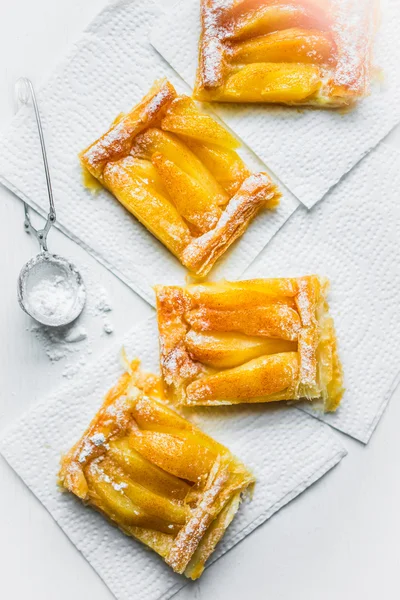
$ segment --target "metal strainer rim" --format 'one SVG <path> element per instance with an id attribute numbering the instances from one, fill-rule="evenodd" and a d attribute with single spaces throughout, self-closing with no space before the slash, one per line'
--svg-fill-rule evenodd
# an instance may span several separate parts
<path id="1" fill-rule="evenodd" d="M 61 256 L 47 252 L 42 252 L 29 260 L 22 268 L 19 275 L 17 285 L 17 293 L 18 301 L 23 311 L 36 321 L 45 326 L 52 327 L 62 327 L 70 324 L 78 318 L 84 308 L 86 300 L 86 288 L 80 272 L 73 263 Z M 73 307 L 66 320 L 59 318 L 56 314 L 53 320 L 42 320 L 36 315 L 29 311 L 24 295 L 24 289 L 23 284 L 31 270 L 38 264 L 45 261 L 60 263 L 66 267 L 76 279 L 77 283 L 77 292 L 75 301 Z"/>

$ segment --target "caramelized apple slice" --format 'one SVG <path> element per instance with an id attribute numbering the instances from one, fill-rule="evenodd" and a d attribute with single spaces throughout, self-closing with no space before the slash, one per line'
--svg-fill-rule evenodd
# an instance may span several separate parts
<path id="1" fill-rule="evenodd" d="M 164 433 L 169 433 L 175 436 L 191 440 L 210 449 L 217 454 L 225 454 L 226 448 L 199 430 L 194 431 L 193 425 L 174 411 L 163 404 L 147 397 L 143 396 L 137 403 L 132 413 L 136 422 L 142 430 L 156 431 Z"/>
<path id="2" fill-rule="evenodd" d="M 229 77 L 224 90 L 224 98 L 231 101 L 238 99 L 248 102 L 298 102 L 304 100 L 316 92 L 321 84 L 321 73 L 319 67 L 311 64 L 291 63 L 254 63 L 243 67 Z"/>
<path id="3" fill-rule="evenodd" d="M 143 511 L 149 515 L 158 517 L 163 520 L 172 523 L 184 524 L 187 520 L 188 514 L 187 508 L 181 504 L 161 496 L 148 489 L 127 477 L 122 469 L 113 463 L 111 459 L 106 457 L 100 465 L 104 475 L 105 480 L 111 482 L 114 489 L 121 492 Z"/>
<path id="4" fill-rule="evenodd" d="M 205 331 L 224 332 L 228 331 L 237 332 L 252 336 L 259 336 L 275 338 L 280 338 L 284 340 L 293 341 L 297 340 L 298 332 L 301 327 L 300 317 L 296 311 L 285 305 L 273 304 L 269 306 L 258 306 L 244 310 L 229 310 L 220 311 L 212 309 L 202 308 L 189 311 L 185 314 L 185 318 L 189 325 L 197 331 Z"/>
<path id="5" fill-rule="evenodd" d="M 177 429 L 165 427 L 160 427 L 157 433 L 166 433 L 183 441 L 184 442 L 201 448 L 205 448 L 211 451 L 214 457 L 219 455 L 222 456 L 227 453 L 227 449 L 222 445 L 199 430 L 195 431 L 185 431 Z"/>
<path id="6" fill-rule="evenodd" d="M 199 111 L 196 105 L 192 99 L 184 96 L 176 98 L 171 104 L 162 120 L 161 125 L 162 129 L 168 131 L 191 138 L 201 142 L 210 143 L 218 145 L 228 149 L 237 149 L 240 145 L 239 141 L 222 126 L 211 117 Z"/>
<path id="7" fill-rule="evenodd" d="M 155 430 L 160 427 L 178 430 L 183 430 L 192 431 L 193 427 L 190 422 L 171 409 L 161 402 L 157 401 L 153 398 L 143 395 L 136 403 L 132 413 L 140 429 L 144 429 Z"/>
<path id="8" fill-rule="evenodd" d="M 143 486 L 157 494 L 160 494 L 168 498 L 184 501 L 191 488 L 186 482 L 164 471 L 146 459 L 132 448 L 127 439 L 121 439 L 110 442 L 109 455 L 115 463 L 121 467 L 133 481 L 140 482 Z"/>
<path id="9" fill-rule="evenodd" d="M 261 401 L 276 400 L 290 394 L 296 383 L 299 370 L 298 355 L 295 351 L 290 353 L 276 354 L 257 358 L 241 366 L 212 375 L 190 383 L 186 388 L 187 404 L 207 404 L 213 401 L 234 403 L 246 400 Z"/>
<path id="10" fill-rule="evenodd" d="M 208 191 L 209 195 L 217 200 L 219 204 L 226 204 L 229 199 L 227 195 L 211 174 L 196 156 L 173 134 L 162 131 L 158 129 L 152 128 L 136 137 L 130 153 L 135 157 L 150 160 L 155 153 L 160 153 L 168 159 L 176 164 L 179 168 L 197 181 Z"/>
<path id="11" fill-rule="evenodd" d="M 209 472 L 216 458 L 215 454 L 208 448 L 199 444 L 197 440 L 193 440 L 189 434 L 187 439 L 181 436 L 174 435 L 150 431 L 141 431 L 137 430 L 132 432 L 129 439 L 131 446 L 146 458 L 164 470 L 178 477 L 194 482 L 198 480 Z"/>
<path id="12" fill-rule="evenodd" d="M 232 61 L 238 63 L 247 64 L 261 62 L 280 62 L 321 63 L 326 63 L 331 59 L 335 49 L 335 45 L 329 35 L 317 30 L 310 30 L 298 28 L 294 28 L 272 33 L 236 44 L 232 48 Z"/>
<path id="13" fill-rule="evenodd" d="M 332 354 L 332 378 L 326 387 L 324 394 L 324 404 L 325 410 L 329 412 L 335 412 L 340 405 L 345 389 L 344 391 L 342 376 L 342 368 L 339 357 L 336 341 L 333 343 Z"/>
<path id="14" fill-rule="evenodd" d="M 113 193 L 123 206 L 141 221 L 151 233 L 157 237 L 170 251 L 179 256 L 192 239 L 189 229 L 176 209 L 168 199 L 155 191 L 139 177 L 133 174 L 131 168 L 133 157 L 129 156 L 119 161 L 108 163 L 103 174 L 105 184 Z"/>
<path id="15" fill-rule="evenodd" d="M 174 543 L 174 533 L 173 531 L 166 534 L 159 531 L 154 536 L 154 531 L 123 524 L 118 527 L 127 535 L 135 538 L 154 551 L 165 559 L 170 553 Z M 177 526 L 174 526 L 176 531 Z"/>
<path id="16" fill-rule="evenodd" d="M 125 482 L 112 482 L 109 476 L 105 474 L 100 465 L 92 462 L 86 470 L 86 475 L 89 485 L 89 493 L 91 501 L 94 504 L 111 518 L 118 523 L 147 528 L 170 534 L 179 531 L 179 525 L 165 521 L 156 516 L 148 514 L 125 495 L 124 490 Z"/>
<path id="17" fill-rule="evenodd" d="M 175 205 L 179 213 L 201 233 L 208 231 L 214 227 L 218 221 L 222 213 L 216 202 L 200 184 L 188 174 L 183 171 L 173 162 L 163 156 L 162 154 L 157 153 L 153 155 L 152 160 L 170 197 Z"/>
<path id="18" fill-rule="evenodd" d="M 187 347 L 192 358 L 202 363 L 215 368 L 230 368 L 238 366 L 260 356 L 285 352 L 292 352 L 297 350 L 297 343 L 276 339 L 265 339 L 258 337 L 252 337 L 238 334 L 224 333 L 200 333 L 190 330 L 187 334 L 185 339 Z"/>
<path id="19" fill-rule="evenodd" d="M 208 308 L 234 310 L 249 307 L 253 307 L 258 304 L 284 303 L 290 306 L 295 306 L 294 298 L 297 292 L 297 287 L 295 282 L 290 279 L 280 279 L 253 280 L 234 282 L 225 281 L 214 283 L 195 284 L 187 287 L 187 290 L 191 297 L 199 304 Z"/>
<path id="20" fill-rule="evenodd" d="M 237 40 L 241 40 L 264 35 L 276 31 L 296 27 L 323 29 L 328 26 L 328 19 L 315 7 L 303 6 L 298 2 L 294 2 L 289 0 L 286 2 L 274 2 L 259 6 L 253 10 L 243 13 L 237 20 L 234 26 L 234 33 L 231 37 Z"/>
<path id="21" fill-rule="evenodd" d="M 334 329 L 333 318 L 326 317 L 320 321 L 321 331 L 321 337 L 318 349 L 318 376 L 319 384 L 322 389 L 325 410 L 329 412 L 334 412 L 338 407 L 344 392 L 341 369 Z"/>
<path id="22" fill-rule="evenodd" d="M 239 155 L 233 150 L 228 149 L 212 144 L 206 144 L 194 141 L 188 141 L 188 145 L 194 154 L 198 157 L 211 173 L 219 184 L 223 187 L 228 194 L 232 196 L 237 192 L 243 182 L 251 173 Z"/>
<path id="23" fill-rule="evenodd" d="M 168 195 L 156 168 L 154 166 L 151 161 L 131 157 L 125 164 L 127 172 L 131 173 L 133 177 L 138 177 L 146 184 L 148 188 L 153 190 L 156 193 L 167 197 Z"/>

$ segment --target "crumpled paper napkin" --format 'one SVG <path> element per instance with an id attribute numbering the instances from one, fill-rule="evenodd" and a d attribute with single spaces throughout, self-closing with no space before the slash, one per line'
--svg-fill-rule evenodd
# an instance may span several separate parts
<path id="1" fill-rule="evenodd" d="M 336 187 L 321 204 L 308 211 L 302 206 L 250 269 L 245 272 L 243 278 L 319 273 L 328 276 L 331 282 L 330 304 L 339 340 L 339 352 L 343 363 L 346 391 L 342 404 L 335 414 L 321 414 L 306 404 L 305 409 L 330 425 L 365 443 L 369 440 L 388 402 L 400 380 L 400 308 L 399 301 L 400 279 L 400 211 L 398 198 L 400 186 L 400 153 L 382 144 L 346 176 L 340 186 Z"/>
<path id="2" fill-rule="evenodd" d="M 212 108 L 254 151 L 307 207 L 311 207 L 323 197 L 340 179 L 400 121 L 400 80 L 399 75 L 400 53 L 400 37 L 397 32 L 400 19 L 400 3 L 396 0 L 382 0 L 382 20 L 376 42 L 374 61 L 382 70 L 376 77 L 371 96 L 360 103 L 357 108 L 345 114 L 339 111 L 246 104 L 226 104 L 213 103 Z M 159 20 L 152 31 L 151 40 L 154 46 L 185 80 L 193 87 L 198 57 L 198 42 L 200 31 L 200 0 L 181 0 Z"/>
<path id="3" fill-rule="evenodd" d="M 128 110 L 142 98 L 156 79 L 166 76 L 182 93 L 190 93 L 189 89 L 151 45 L 148 39 L 149 31 L 159 14 L 157 6 L 150 0 L 121 0 L 107 5 L 85 31 L 83 35 L 37 93 L 43 122 L 53 186 L 57 216 L 60 228 L 81 245 L 149 302 L 154 305 L 154 296 L 151 289 L 156 283 L 183 283 L 187 271 L 171 253 L 157 240 L 104 189 L 95 196 L 83 185 L 78 153 L 105 131 L 120 112 Z M 40 148 L 33 111 L 30 107 L 23 107 L 15 117 L 8 130 L 0 140 L 0 181 L 41 213 L 48 213 L 47 194 Z M 212 276 L 238 278 L 298 206 L 298 202 L 289 191 L 282 190 L 285 194 L 276 212 L 264 211 L 257 216 L 241 239 L 236 242 L 212 271 Z M 266 170 L 265 165 L 248 149 L 244 148 L 242 156 L 254 170 Z"/>
<path id="4" fill-rule="evenodd" d="M 186 579 L 173 573 L 156 554 L 151 552 L 138 542 L 124 535 L 93 510 L 84 506 L 70 494 L 61 492 L 56 482 L 61 453 L 66 452 L 81 435 L 100 406 L 105 393 L 116 381 L 122 372 L 119 356 L 122 343 L 131 359 L 139 354 L 145 368 L 158 371 L 158 344 L 156 319 L 152 318 L 131 331 L 117 345 L 83 368 L 78 376 L 35 406 L 1 435 L 0 452 L 39 499 L 119 600 L 156 600 L 169 598 L 187 583 Z M 329 427 L 290 407 L 274 407 L 256 406 L 193 411 L 191 419 L 206 432 L 228 446 L 248 466 L 252 469 L 258 480 L 252 501 L 245 501 L 213 556 L 212 563 L 282 507 L 322 476 L 345 456 L 346 452 L 338 439 Z"/>

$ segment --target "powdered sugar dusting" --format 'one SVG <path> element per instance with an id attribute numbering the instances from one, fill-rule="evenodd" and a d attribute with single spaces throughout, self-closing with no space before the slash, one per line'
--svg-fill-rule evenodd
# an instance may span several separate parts
<path id="1" fill-rule="evenodd" d="M 160 90 L 150 101 L 146 106 L 146 112 L 152 117 L 158 114 L 161 108 L 165 105 L 168 100 L 171 100 L 171 91 L 168 86 L 164 85 Z"/>
<path id="2" fill-rule="evenodd" d="M 225 50 L 223 42 L 223 38 L 229 31 L 221 25 L 222 17 L 227 10 L 233 5 L 232 0 L 217 0 L 212 2 L 203 2 L 202 19 L 201 67 L 200 74 L 204 87 L 209 88 L 217 87 L 223 84 L 224 68 L 224 58 Z"/>
<path id="3" fill-rule="evenodd" d="M 334 33 L 339 50 L 338 60 L 334 76 L 335 84 L 341 86 L 347 87 L 351 90 L 363 92 L 363 88 L 369 81 L 369 75 L 374 27 L 374 12 L 371 0 L 332 0 L 333 9 L 335 18 L 332 29 Z"/>
<path id="4" fill-rule="evenodd" d="M 296 297 L 296 304 L 301 318 L 302 328 L 299 333 L 298 344 L 298 348 L 300 359 L 300 367 L 299 384 L 309 386 L 316 386 L 317 366 L 317 361 L 316 352 L 318 344 L 319 327 L 316 318 L 316 307 L 314 295 L 317 293 L 315 286 L 311 278 L 301 278 L 298 282 L 299 291 Z"/>
<path id="5" fill-rule="evenodd" d="M 94 446 L 93 445 L 89 440 L 85 440 L 82 448 L 80 453 L 78 457 L 78 461 L 81 463 L 85 463 L 87 459 L 91 454 L 93 450 Z"/>
<path id="6" fill-rule="evenodd" d="M 117 491 L 122 491 L 124 489 L 128 487 L 128 486 L 125 482 L 117 483 L 113 482 L 112 484 L 114 489 Z"/>
<path id="7" fill-rule="evenodd" d="M 212 2 L 205 0 L 203 0 L 203 16 L 202 23 L 206 36 L 210 38 L 222 38 L 224 33 L 228 32 L 222 23 L 225 21 L 230 9 L 234 6 L 234 0 L 212 0 Z"/>
<path id="8" fill-rule="evenodd" d="M 168 379 L 172 383 L 175 377 L 179 377 L 183 379 L 192 378 L 199 374 L 199 366 L 191 360 L 185 348 L 177 346 L 166 355 L 162 356 L 161 361 L 165 375 L 168 375 Z"/>
<path id="9" fill-rule="evenodd" d="M 90 438 L 91 440 L 95 445 L 95 446 L 99 446 L 105 443 L 105 437 L 103 433 L 96 433 Z"/>
<path id="10" fill-rule="evenodd" d="M 204 41 L 202 49 L 202 65 L 203 67 L 201 75 L 203 84 L 207 89 L 218 87 L 223 84 L 223 71 L 224 49 L 223 43 L 217 38 L 211 38 Z"/>

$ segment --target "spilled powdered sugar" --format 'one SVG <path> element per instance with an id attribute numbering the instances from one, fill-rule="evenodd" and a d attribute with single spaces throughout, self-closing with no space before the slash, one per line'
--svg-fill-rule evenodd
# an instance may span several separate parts
<path id="1" fill-rule="evenodd" d="M 90 314 L 97 315 L 107 313 L 112 311 L 112 306 L 107 292 L 104 287 L 99 286 L 96 290 L 96 300 L 92 311 L 90 306 L 89 309 Z"/>
<path id="2" fill-rule="evenodd" d="M 81 326 L 76 325 L 78 326 L 76 326 L 69 330 L 65 337 L 65 341 L 68 343 L 73 343 L 80 342 L 86 339 L 87 337 L 87 333 L 86 329 L 82 326 Z"/>
<path id="3" fill-rule="evenodd" d="M 61 375 L 67 379 L 72 379 L 85 364 L 88 358 L 93 352 L 92 345 L 88 330 L 82 323 L 87 314 L 90 318 L 91 323 L 101 322 L 100 330 L 103 335 L 111 335 L 114 330 L 110 317 L 112 306 L 107 290 L 93 279 L 88 266 L 83 266 L 82 271 L 87 290 L 87 298 L 85 308 L 80 319 L 68 326 L 55 328 L 41 325 L 35 321 L 26 329 L 33 333 L 52 365 L 62 361 L 66 363 Z M 57 281 L 41 283 L 40 288 L 35 286 L 32 291 L 33 300 L 45 314 L 60 314 L 61 307 L 70 307 L 69 302 L 72 297 L 61 278 L 57 277 Z"/>
<path id="4" fill-rule="evenodd" d="M 113 333 L 113 326 L 109 320 L 107 319 L 105 319 L 103 323 L 103 329 L 106 334 L 110 334 Z"/>
<path id="5" fill-rule="evenodd" d="M 53 328 L 40 325 L 35 323 L 28 329 L 33 332 L 36 338 L 43 347 L 45 352 L 51 363 L 57 362 L 78 351 L 81 347 L 80 343 L 87 339 L 87 331 L 83 326 L 75 325 L 59 328 Z"/>

